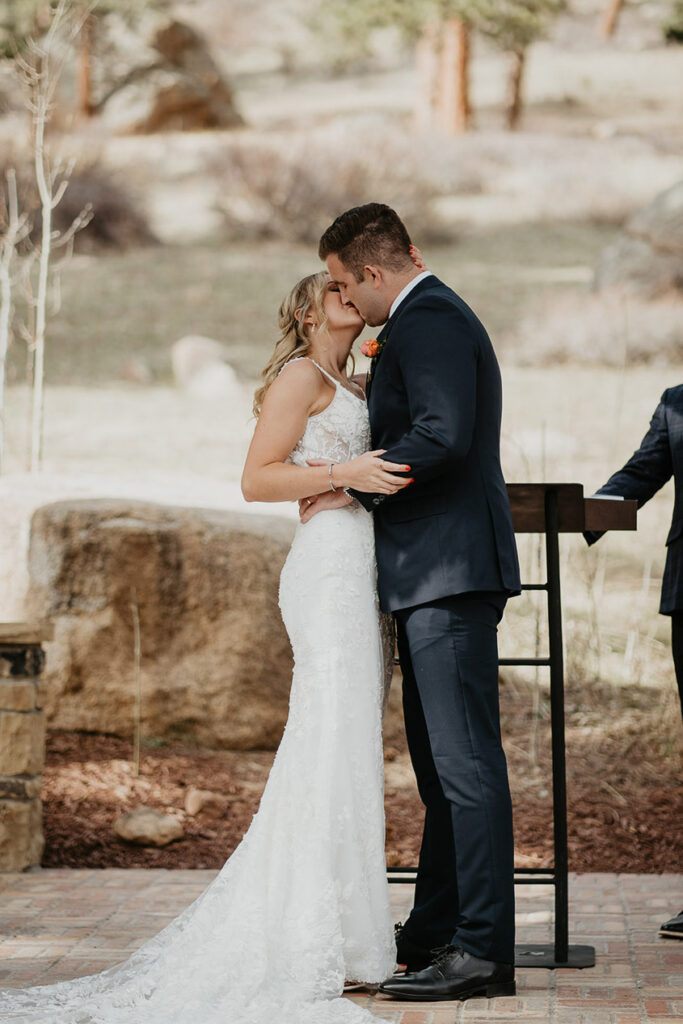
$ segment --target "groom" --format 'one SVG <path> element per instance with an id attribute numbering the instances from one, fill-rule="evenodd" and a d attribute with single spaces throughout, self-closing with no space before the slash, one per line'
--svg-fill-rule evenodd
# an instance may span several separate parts
<path id="1" fill-rule="evenodd" d="M 487 331 L 464 301 L 430 272 L 420 272 L 411 258 L 411 241 L 399 216 L 388 206 L 373 203 L 344 212 L 322 235 L 319 252 L 345 301 L 355 306 L 370 326 L 381 325 L 367 387 L 373 449 L 386 449 L 385 459 L 409 465 L 415 483 L 391 496 L 356 492 L 319 495 L 302 514 L 304 521 L 319 511 L 358 499 L 374 516 L 381 608 L 396 615 L 406 732 L 421 798 L 426 810 L 413 909 L 406 923 L 397 930 L 398 961 L 407 964 L 407 973 L 386 980 L 379 989 L 400 999 L 432 1000 L 515 994 L 512 813 L 505 756 L 501 745 L 498 697 L 497 628 L 508 596 L 520 592 L 518 562 L 508 499 L 499 459 L 502 380 Z"/>

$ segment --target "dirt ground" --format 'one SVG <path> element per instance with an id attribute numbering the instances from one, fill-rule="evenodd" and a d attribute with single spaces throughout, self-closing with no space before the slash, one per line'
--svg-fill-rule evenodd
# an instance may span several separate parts
<path id="1" fill-rule="evenodd" d="M 54 731 L 50 733 L 43 791 L 46 843 L 43 866 L 108 867 L 219 868 L 238 844 L 257 809 L 273 756 L 271 751 L 236 752 L 199 750 L 172 744 L 143 748 L 140 777 L 134 775 L 131 744 L 119 738 Z M 683 776 L 681 730 L 675 694 L 636 688 L 611 692 L 597 684 L 589 698 L 600 711 L 588 712 L 586 690 L 567 691 L 567 763 L 569 787 L 569 868 L 574 871 L 655 872 L 683 870 L 683 854 L 679 826 L 683 804 Z M 515 808 L 516 864 L 521 867 L 552 865 L 551 774 L 546 692 L 542 688 L 535 706 L 530 688 L 511 678 L 501 685 L 502 719 Z M 387 862 L 392 866 L 415 864 L 422 826 L 422 813 L 403 737 L 394 735 L 386 751 Z M 111 829 L 119 814 L 143 804 L 167 811 L 182 822 L 186 837 L 163 849 L 140 848 L 121 841 Z M 195 818 L 184 811 L 188 788 L 211 789 L 218 797 Z"/>

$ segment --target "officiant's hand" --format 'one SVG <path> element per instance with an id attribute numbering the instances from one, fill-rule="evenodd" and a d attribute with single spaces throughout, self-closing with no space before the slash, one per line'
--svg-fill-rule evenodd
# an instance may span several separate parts
<path id="1" fill-rule="evenodd" d="M 338 490 L 334 492 L 330 490 L 307 498 L 303 498 L 299 500 L 299 509 L 300 519 L 302 523 L 307 523 L 316 513 L 326 510 L 342 508 L 352 503 L 354 499 L 342 490 Z"/>

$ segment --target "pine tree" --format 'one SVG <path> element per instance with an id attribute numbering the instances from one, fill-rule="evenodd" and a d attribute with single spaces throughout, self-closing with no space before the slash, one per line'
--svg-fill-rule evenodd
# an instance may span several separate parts
<path id="1" fill-rule="evenodd" d="M 600 26 L 600 30 L 603 35 L 608 38 L 614 34 L 624 4 L 624 0 L 608 0 L 607 6 L 601 19 Z"/>
<path id="2" fill-rule="evenodd" d="M 416 103 L 416 120 L 421 127 L 437 125 L 450 135 L 467 129 L 469 117 L 469 29 L 467 16 L 470 0 L 345 0 L 344 4 L 332 0 L 322 0 L 322 10 L 332 21 L 344 40 L 351 43 L 356 53 L 363 51 L 372 32 L 376 29 L 390 27 L 398 29 L 406 40 L 416 47 L 416 60 L 419 82 L 419 93 Z"/>
<path id="3" fill-rule="evenodd" d="M 492 39 L 499 47 L 510 54 L 512 59 L 506 106 L 506 121 L 509 128 L 514 129 L 518 126 L 522 111 L 523 83 L 527 50 L 532 43 L 546 34 L 553 20 L 566 6 L 566 0 L 469 0 L 472 22 L 480 32 Z"/>
<path id="4" fill-rule="evenodd" d="M 417 62 L 421 83 L 418 119 L 421 124 L 437 122 L 449 135 L 467 129 L 470 113 L 469 88 L 470 37 L 474 30 L 484 34 L 512 56 L 506 115 L 508 126 L 513 129 L 518 125 L 521 113 L 523 76 L 528 45 L 546 33 L 552 20 L 566 5 L 566 0 L 346 0 L 342 5 L 333 0 L 322 0 L 325 6 L 329 5 L 344 34 L 361 48 L 373 29 L 390 26 L 398 28 L 407 39 L 417 42 Z"/>

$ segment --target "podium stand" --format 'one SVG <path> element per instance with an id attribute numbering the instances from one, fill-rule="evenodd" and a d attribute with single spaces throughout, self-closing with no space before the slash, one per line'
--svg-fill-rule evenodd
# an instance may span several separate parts
<path id="1" fill-rule="evenodd" d="M 554 851 L 553 868 L 521 868 L 515 870 L 515 884 L 553 884 L 555 899 L 555 930 L 553 944 L 518 944 L 515 949 L 516 967 L 582 968 L 595 966 L 595 949 L 585 945 L 569 945 L 567 821 L 563 655 L 559 542 L 559 533 L 581 533 L 585 530 L 636 530 L 637 501 L 584 498 L 582 484 L 541 483 L 537 484 L 508 484 L 508 490 L 515 533 L 544 533 L 546 541 L 546 583 L 522 584 L 524 591 L 545 591 L 547 595 L 549 648 L 547 657 L 500 658 L 500 666 L 540 666 L 549 668 L 550 685 Z M 416 868 L 389 868 L 389 882 L 414 882 Z"/>

